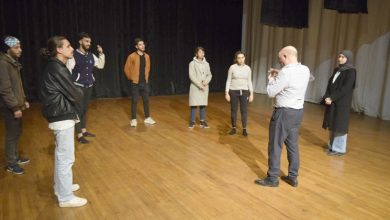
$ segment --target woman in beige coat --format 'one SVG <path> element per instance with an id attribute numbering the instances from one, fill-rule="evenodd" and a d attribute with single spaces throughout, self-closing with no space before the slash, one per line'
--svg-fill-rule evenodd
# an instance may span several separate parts
<path id="1" fill-rule="evenodd" d="M 189 65 L 189 77 L 191 81 L 190 87 L 189 98 L 189 105 L 191 109 L 191 115 L 189 124 L 189 128 L 194 128 L 195 124 L 195 115 L 197 107 L 199 105 L 200 113 L 200 127 L 205 128 L 209 128 L 205 120 L 206 113 L 205 109 L 208 104 L 209 82 L 211 81 L 212 75 L 210 69 L 209 63 L 205 60 L 205 50 L 201 47 L 197 47 L 195 50 L 195 56 Z"/>

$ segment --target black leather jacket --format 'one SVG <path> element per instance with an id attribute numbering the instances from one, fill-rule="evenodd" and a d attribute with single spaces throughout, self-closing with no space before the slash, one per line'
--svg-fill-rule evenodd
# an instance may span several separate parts
<path id="1" fill-rule="evenodd" d="M 43 104 L 43 116 L 47 119 L 49 123 L 59 121 L 75 119 L 78 119 L 78 113 L 80 109 L 81 102 L 83 94 L 81 89 L 74 85 L 71 75 L 70 71 L 66 67 L 66 65 L 56 58 L 50 58 L 47 63 L 45 68 L 43 72 L 43 76 L 40 93 Z"/>

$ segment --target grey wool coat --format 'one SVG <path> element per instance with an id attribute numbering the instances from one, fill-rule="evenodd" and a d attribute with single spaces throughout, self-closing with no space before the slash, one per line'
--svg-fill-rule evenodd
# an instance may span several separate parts
<path id="1" fill-rule="evenodd" d="M 189 106 L 204 106 L 208 105 L 209 82 L 211 81 L 212 77 L 209 64 L 206 60 L 205 58 L 201 61 L 197 60 L 195 56 L 194 59 L 190 62 L 189 67 L 189 77 L 191 81 L 189 95 Z M 202 82 L 208 85 L 203 89 L 205 90 L 200 89 L 202 88 Z"/>

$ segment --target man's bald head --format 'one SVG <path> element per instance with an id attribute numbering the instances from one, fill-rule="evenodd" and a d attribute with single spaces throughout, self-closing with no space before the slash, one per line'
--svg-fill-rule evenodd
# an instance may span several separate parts
<path id="1" fill-rule="evenodd" d="M 287 46 L 283 48 L 282 48 L 280 52 L 281 53 L 287 54 L 289 56 L 293 56 L 297 57 L 298 55 L 297 49 L 295 47 L 291 46 Z"/>
<path id="2" fill-rule="evenodd" d="M 292 46 L 287 46 L 283 48 L 279 51 L 279 60 L 282 65 L 282 66 L 290 64 L 298 63 L 298 52 L 296 48 Z"/>

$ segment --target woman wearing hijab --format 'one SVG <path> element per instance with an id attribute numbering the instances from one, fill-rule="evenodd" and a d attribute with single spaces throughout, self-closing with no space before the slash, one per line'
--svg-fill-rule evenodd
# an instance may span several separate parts
<path id="1" fill-rule="evenodd" d="M 338 64 L 328 82 L 326 92 L 323 98 L 325 106 L 326 106 L 322 128 L 329 130 L 329 141 L 328 146 L 329 148 L 327 154 L 330 156 L 340 156 L 345 154 L 346 152 L 347 137 L 351 104 L 354 87 L 355 89 L 356 75 L 356 71 L 353 65 L 353 56 L 352 52 L 348 50 L 345 50 L 338 54 Z"/>

